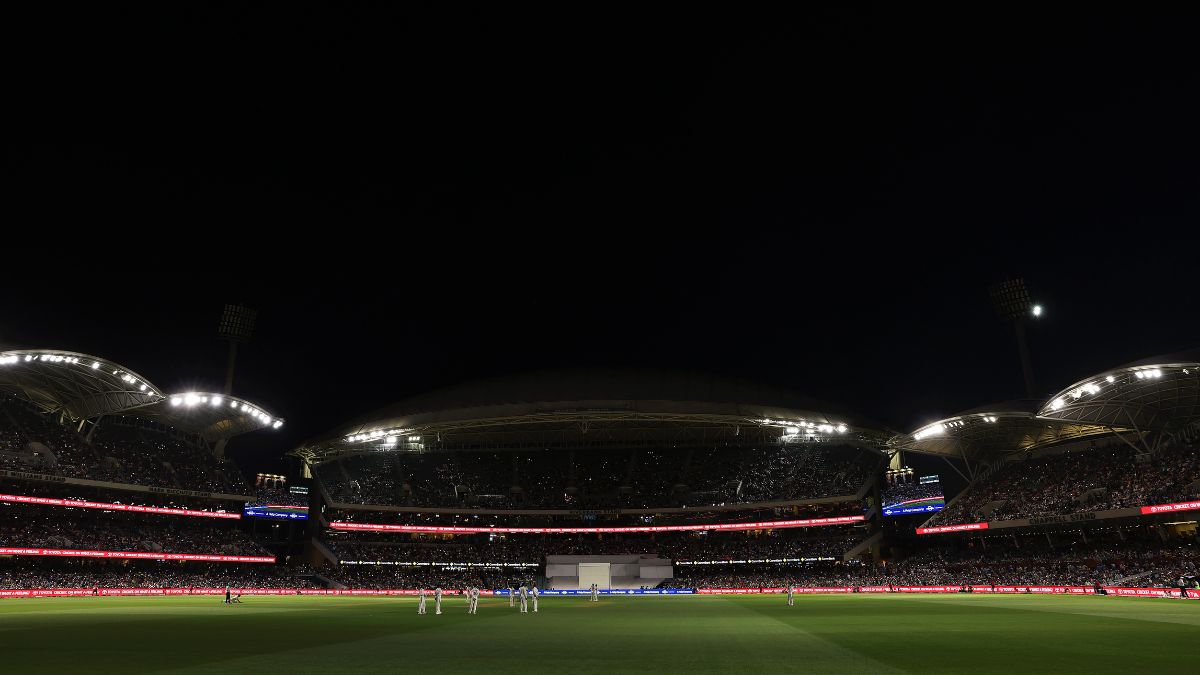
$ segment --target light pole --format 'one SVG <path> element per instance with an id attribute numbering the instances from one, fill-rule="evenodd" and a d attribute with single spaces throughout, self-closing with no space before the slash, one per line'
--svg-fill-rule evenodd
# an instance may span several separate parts
<path id="1" fill-rule="evenodd" d="M 991 286 L 989 290 L 994 309 L 999 317 L 1013 323 L 1016 335 L 1024 379 L 1027 399 L 1035 399 L 1035 386 L 1032 366 L 1025 329 L 1025 322 L 1030 318 L 1040 318 L 1044 312 L 1042 305 L 1032 303 L 1028 290 L 1022 278 L 1006 280 Z"/>
<path id="2" fill-rule="evenodd" d="M 244 344 L 249 342 L 254 329 L 257 311 L 238 304 L 234 305 L 226 304 L 224 309 L 218 330 L 219 338 L 229 341 L 229 357 L 225 384 L 223 394 L 228 395 L 232 393 L 233 379 L 238 343 Z"/>
<path id="3" fill-rule="evenodd" d="M 257 311 L 238 304 L 234 305 L 226 304 L 218 328 L 219 338 L 229 341 L 229 354 L 226 377 L 223 393 L 227 396 L 232 394 L 233 381 L 237 352 L 237 344 L 242 343 L 248 343 L 253 333 Z M 227 439 L 222 437 L 213 449 L 214 456 L 223 457 Z"/>

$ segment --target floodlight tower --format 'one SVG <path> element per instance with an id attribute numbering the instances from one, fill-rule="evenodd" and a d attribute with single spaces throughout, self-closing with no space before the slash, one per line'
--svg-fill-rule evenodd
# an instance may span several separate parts
<path id="1" fill-rule="evenodd" d="M 228 396 L 232 393 L 233 380 L 237 353 L 237 345 L 248 343 L 252 335 L 258 311 L 239 305 L 226 304 L 218 328 L 218 334 L 220 338 L 229 342 L 229 356 L 225 383 L 223 393 Z M 213 449 L 214 454 L 218 457 L 223 457 L 227 439 L 221 438 Z"/>
<path id="2" fill-rule="evenodd" d="M 224 309 L 218 330 L 218 334 L 220 338 L 229 342 L 229 357 L 225 384 L 223 392 L 226 396 L 232 393 L 233 380 L 238 344 L 244 344 L 249 342 L 253 332 L 257 311 L 240 305 L 234 305 L 226 304 Z"/>
<path id="3" fill-rule="evenodd" d="M 1040 304 L 1034 304 L 1031 300 L 1029 292 L 1022 278 L 1004 280 L 991 286 L 989 290 L 994 309 L 1000 318 L 1013 323 L 1017 339 L 1025 385 L 1027 398 L 1034 399 L 1034 378 L 1025 329 L 1025 322 L 1030 318 L 1040 318 L 1044 310 Z"/>

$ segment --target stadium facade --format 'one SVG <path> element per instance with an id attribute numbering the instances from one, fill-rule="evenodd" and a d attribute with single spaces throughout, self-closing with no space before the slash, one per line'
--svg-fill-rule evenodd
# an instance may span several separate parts
<path id="1" fill-rule="evenodd" d="M 607 371 L 539 373 L 447 388 L 366 414 L 296 447 L 302 476 L 259 475 L 252 485 L 219 451 L 233 436 L 280 428 L 284 420 L 260 405 L 222 393 L 166 392 L 129 368 L 103 358 L 53 349 L 0 353 L 4 427 L 0 498 L 10 519 L 0 531 L 6 590 L 165 583 L 149 562 L 172 564 L 172 588 L 212 589 L 225 585 L 317 592 L 405 592 L 428 586 L 497 588 L 534 583 L 556 592 L 576 592 L 587 578 L 612 591 L 809 587 L 845 590 L 944 587 L 1000 580 L 1003 588 L 1097 588 L 1102 583 L 1164 584 L 1194 550 L 1200 491 L 1196 445 L 1200 432 L 1200 359 L 1184 354 L 1127 364 L 1079 381 L 1044 401 L 1018 401 L 979 407 L 900 434 L 859 415 L 786 392 L 723 379 L 661 372 Z M 970 481 L 967 489 L 945 504 L 939 487 L 902 471 L 908 452 L 941 458 Z M 1084 573 L 1033 573 L 990 560 L 1033 552 L 1072 550 Z M 1154 550 L 1152 569 L 1112 568 L 1111 559 Z M 916 509 L 889 509 L 894 492 Z"/>

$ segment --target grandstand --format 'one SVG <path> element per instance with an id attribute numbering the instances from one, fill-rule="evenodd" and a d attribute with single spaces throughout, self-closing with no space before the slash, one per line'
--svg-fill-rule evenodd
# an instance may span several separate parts
<path id="1" fill-rule="evenodd" d="M 261 429 L 281 428 L 283 421 L 246 400 L 234 396 L 188 392 L 170 395 L 135 371 L 105 358 L 57 350 L 23 350 L 0 354 L 0 574 L 4 588 L 112 588 L 215 587 L 228 584 L 270 587 L 318 587 L 311 569 L 284 563 L 302 542 L 297 532 L 264 527 L 242 517 L 244 505 L 260 498 L 237 467 L 218 452 L 222 441 Z"/>
<path id="2" fill-rule="evenodd" d="M 263 595 L 406 595 L 437 587 L 452 591 L 537 586 L 549 595 L 578 593 L 595 581 L 605 594 L 769 595 L 790 587 L 830 594 L 933 592 L 1168 595 L 1197 582 L 1200 412 L 1195 402 L 1200 363 L 1159 358 L 1088 377 L 1047 401 L 1019 401 L 976 408 L 900 435 L 855 415 L 782 392 L 720 380 L 630 372 L 539 374 L 458 387 L 399 402 L 305 442 L 291 453 L 303 463 L 302 475 L 260 474 L 250 479 L 219 451 L 231 437 L 282 426 L 282 420 L 240 397 L 192 392 L 167 394 L 127 369 L 97 357 L 38 350 L 7 354 L 0 371 L 0 596 L 211 595 L 230 589 Z M 970 483 L 932 516 L 889 516 L 881 506 L 887 498 L 941 505 L 941 483 L 898 480 L 906 453 L 942 458 Z"/>

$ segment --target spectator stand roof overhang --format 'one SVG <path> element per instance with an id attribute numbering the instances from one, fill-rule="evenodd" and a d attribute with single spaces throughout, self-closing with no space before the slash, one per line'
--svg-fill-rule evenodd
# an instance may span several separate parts
<path id="1" fill-rule="evenodd" d="M 536 374 L 456 388 L 408 400 L 352 422 L 324 436 L 306 442 L 291 453 L 314 465 L 345 457 L 390 452 L 446 450 L 627 448 L 698 445 L 809 444 L 828 442 L 860 446 L 882 454 L 891 432 L 842 414 L 791 405 L 795 400 L 720 380 L 624 373 L 620 371 L 586 375 Z M 727 402 L 781 400 L 781 404 Z"/>
<path id="2" fill-rule="evenodd" d="M 169 395 L 138 373 L 108 359 L 80 353 L 58 350 L 24 349 L 0 352 L 0 390 L 26 399 L 48 414 L 57 414 L 73 421 L 98 419 L 106 416 L 125 415 L 153 420 L 198 436 L 210 442 L 229 438 L 262 428 L 280 428 L 284 420 L 266 412 L 259 406 L 238 397 L 193 392 Z"/>
<path id="3" fill-rule="evenodd" d="M 1073 384 L 1046 401 L 1018 401 L 981 407 L 926 425 L 911 433 L 895 437 L 888 444 L 894 448 L 974 462 L 988 461 L 1016 451 L 1031 450 L 1088 437 L 1108 434 L 1147 452 L 1167 434 L 1200 422 L 1200 351 L 1146 359 L 1095 375 Z"/>
<path id="4" fill-rule="evenodd" d="M 238 397 L 222 394 L 195 392 L 179 394 L 172 394 L 168 398 L 134 412 L 137 416 L 155 419 L 186 432 L 194 434 L 211 442 L 230 438 L 261 429 L 280 429 L 285 421 L 265 411 L 255 404 Z"/>
<path id="5" fill-rule="evenodd" d="M 86 419 L 129 411 L 163 400 L 164 396 L 160 389 L 132 370 L 103 358 L 68 351 L 37 349 L 0 352 L 0 389 L 26 398 L 47 413 L 60 413 L 73 420 Z"/>
<path id="6" fill-rule="evenodd" d="M 1115 430 L 1121 428 L 1133 431 L 1137 438 L 1157 444 L 1167 435 L 1200 421 L 1200 353 L 1194 352 L 1147 359 L 1106 371 L 1075 383 L 1052 397 L 1037 411 L 1040 417 L 1066 423 L 1096 425 Z"/>
<path id="7" fill-rule="evenodd" d="M 1113 428 L 1105 425 L 1049 418 L 1038 415 L 1039 401 L 1020 400 L 980 407 L 925 425 L 911 433 L 894 437 L 889 443 L 891 448 L 962 460 L 973 471 L 972 466 L 993 461 L 1011 453 L 1030 450 L 1125 430 L 1124 427 Z"/>

